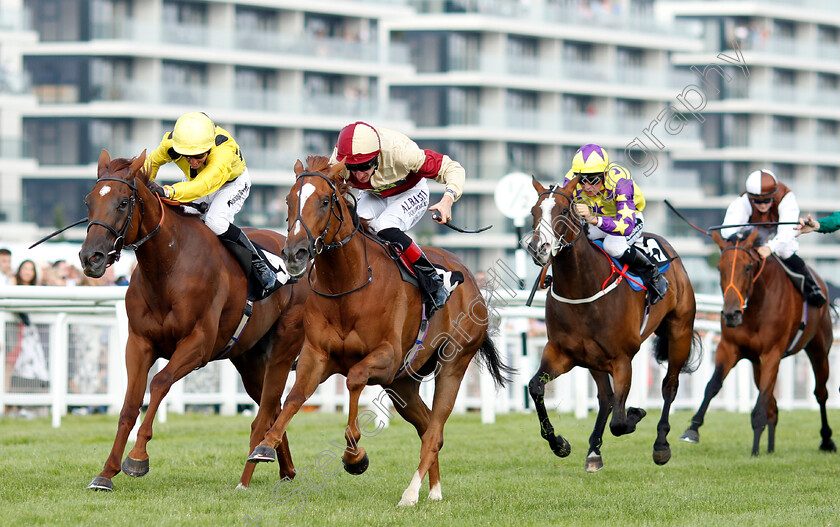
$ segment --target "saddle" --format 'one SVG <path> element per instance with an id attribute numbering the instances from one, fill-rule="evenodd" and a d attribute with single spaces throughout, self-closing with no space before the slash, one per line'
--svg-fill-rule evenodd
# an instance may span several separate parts
<path id="1" fill-rule="evenodd" d="M 664 274 L 668 269 L 672 261 L 679 257 L 675 255 L 669 254 L 656 238 L 643 233 L 643 237 L 634 244 L 637 250 L 642 251 L 658 268 L 660 272 Z M 628 277 L 628 283 L 634 291 L 639 291 L 643 289 L 643 280 L 638 274 L 631 272 L 629 268 L 624 274 Z M 615 257 L 609 256 L 613 263 L 617 268 L 622 269 L 624 265 L 619 263 Z M 603 240 L 590 241 L 603 250 Z"/>
<path id="2" fill-rule="evenodd" d="M 245 273 L 247 280 L 247 296 L 248 300 L 254 302 L 259 301 L 265 298 L 264 291 L 261 284 L 257 281 L 252 271 L 252 255 L 247 249 L 233 242 L 219 238 L 225 246 L 235 258 Z M 279 281 L 284 284 L 294 283 L 296 280 L 290 276 L 281 257 L 272 253 L 251 239 L 251 242 L 263 260 L 271 270 L 275 272 Z"/>
<path id="3" fill-rule="evenodd" d="M 416 275 L 414 268 L 404 255 L 400 248 L 381 238 L 376 234 L 366 230 L 365 235 L 369 238 L 383 247 L 388 255 L 394 262 L 398 269 L 402 280 L 420 289 L 424 307 L 423 314 L 424 320 L 433 310 L 433 306 L 431 301 L 421 287 Z M 464 282 L 464 276 L 462 272 L 458 271 L 449 271 L 444 267 L 436 263 L 432 262 L 443 281 L 445 287 L 451 294 L 457 286 Z"/>

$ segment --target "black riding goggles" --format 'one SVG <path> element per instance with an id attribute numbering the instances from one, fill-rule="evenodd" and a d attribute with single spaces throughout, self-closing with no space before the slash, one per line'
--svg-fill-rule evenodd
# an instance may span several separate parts
<path id="1" fill-rule="evenodd" d="M 603 181 L 604 177 L 603 173 L 599 173 L 595 174 L 579 174 L 580 179 L 580 183 L 586 185 L 595 186 L 601 184 Z"/>
<path id="2" fill-rule="evenodd" d="M 757 198 L 749 197 L 750 201 L 754 204 L 761 205 L 772 203 L 774 199 L 773 197 L 765 198 Z"/>
<path id="3" fill-rule="evenodd" d="M 377 166 L 378 162 L 377 158 L 376 157 L 366 162 L 358 164 L 347 164 L 345 165 L 348 171 L 355 172 L 364 172 L 369 170 Z"/>

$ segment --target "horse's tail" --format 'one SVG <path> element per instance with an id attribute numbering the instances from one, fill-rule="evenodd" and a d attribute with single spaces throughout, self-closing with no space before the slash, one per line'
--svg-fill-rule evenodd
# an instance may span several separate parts
<path id="1" fill-rule="evenodd" d="M 479 350 L 479 355 L 483 363 L 490 373 L 498 387 L 503 387 L 512 381 L 510 376 L 517 371 L 503 362 L 493 340 L 489 334 L 485 338 Z"/>
<path id="2" fill-rule="evenodd" d="M 699 333 L 695 330 L 693 333 L 690 351 L 687 359 L 681 370 L 682 373 L 694 373 L 699 367 L 701 362 L 703 350 L 703 342 Z M 668 360 L 669 350 L 669 344 L 667 340 L 656 335 L 653 340 L 654 359 L 660 364 Z"/>

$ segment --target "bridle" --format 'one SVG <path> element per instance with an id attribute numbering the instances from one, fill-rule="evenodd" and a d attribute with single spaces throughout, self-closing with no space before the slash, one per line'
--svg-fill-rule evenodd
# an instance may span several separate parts
<path id="1" fill-rule="evenodd" d="M 559 251 L 565 248 L 570 248 L 582 238 L 585 231 L 582 219 L 578 223 L 578 235 L 570 242 L 566 242 L 563 236 L 555 236 L 555 239 L 551 248 L 551 257 L 555 256 Z M 542 192 L 538 195 L 538 201 L 544 196 L 550 196 L 554 194 L 560 195 L 567 199 L 571 212 L 571 205 L 574 202 L 572 196 L 567 194 L 561 190 L 559 190 L 560 185 L 552 185 L 546 190 Z M 550 218 L 551 223 L 550 227 L 554 232 L 554 227 L 553 218 Z M 570 217 L 567 213 L 562 217 Z"/>
<path id="2" fill-rule="evenodd" d="M 766 259 L 757 256 L 754 248 L 747 248 L 738 245 L 738 240 L 735 244 L 721 251 L 721 256 L 728 251 L 735 250 L 731 268 L 729 284 L 724 289 L 723 294 L 724 298 L 729 289 L 733 289 L 739 297 L 741 308 L 742 310 L 746 309 L 748 300 L 737 287 L 734 283 L 735 267 L 737 260 L 738 250 L 746 252 L 749 257 L 755 262 L 760 262 L 758 271 L 752 279 L 750 283 L 754 284 L 762 273 L 765 265 Z"/>
<path id="3" fill-rule="evenodd" d="M 142 225 L 144 214 L 143 200 L 139 197 L 136 185 L 124 179 L 113 177 L 102 177 L 97 180 L 97 184 L 102 181 L 115 181 L 123 183 L 129 186 L 132 191 L 129 201 L 129 209 L 127 217 L 119 231 L 112 226 L 99 220 L 93 220 L 88 223 L 87 230 L 89 233 L 90 228 L 95 225 L 103 227 L 114 235 L 115 239 L 113 247 L 106 255 L 108 259 L 106 267 L 113 265 L 120 257 L 123 248 L 136 251 L 142 245 L 156 234 L 157 234 L 161 227 L 165 216 L 165 207 L 158 196 L 158 201 L 161 206 L 161 219 L 158 225 L 148 234 L 137 242 L 125 244 L 125 238 L 126 234 L 132 223 L 133 215 L 138 201 L 140 205 L 140 220 L 139 225 Z"/>
<path id="4" fill-rule="evenodd" d="M 338 192 L 334 183 L 326 176 L 317 172 L 303 172 L 296 177 L 300 183 L 298 192 L 297 215 L 289 225 L 289 234 L 292 230 L 292 226 L 299 222 L 306 232 L 310 259 L 317 255 L 342 248 L 359 232 L 361 223 L 358 214 L 352 213 L 353 229 L 350 234 L 339 241 L 326 242 L 325 238 L 329 231 L 333 218 L 338 221 L 338 231 L 344 223 L 344 212 L 339 203 Z M 303 177 L 317 176 L 325 180 L 331 189 L 330 204 L 330 209 L 327 222 L 324 228 L 318 236 L 313 236 L 312 232 L 302 217 L 302 202 L 300 194 L 302 190 Z M 313 262 L 308 275 L 309 284 L 313 292 L 322 296 L 334 298 L 350 294 L 363 288 L 373 281 L 373 273 L 367 255 L 367 247 L 365 243 L 365 259 L 368 269 L 369 277 L 362 285 L 349 291 L 335 294 L 322 292 L 312 287 L 312 272 L 315 266 Z"/>

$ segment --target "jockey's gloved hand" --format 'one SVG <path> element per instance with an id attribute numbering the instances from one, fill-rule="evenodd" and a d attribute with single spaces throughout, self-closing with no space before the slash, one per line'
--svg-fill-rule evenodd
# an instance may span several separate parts
<path id="1" fill-rule="evenodd" d="M 160 197 L 160 198 L 167 199 L 169 198 L 169 194 L 167 191 L 166 187 L 161 186 L 157 186 L 153 188 L 152 189 L 153 193 Z"/>

